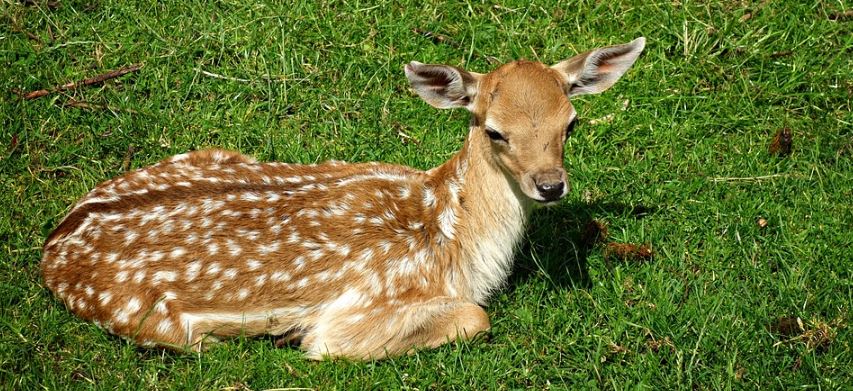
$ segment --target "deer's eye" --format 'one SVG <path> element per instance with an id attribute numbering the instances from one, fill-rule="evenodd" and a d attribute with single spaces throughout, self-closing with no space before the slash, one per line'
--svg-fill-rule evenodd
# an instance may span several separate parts
<path id="1" fill-rule="evenodd" d="M 573 118 L 569 123 L 566 128 L 565 133 L 565 139 L 567 140 L 568 138 L 573 132 L 577 122 L 577 118 Z"/>
<path id="2" fill-rule="evenodd" d="M 491 140 L 496 141 L 508 142 L 508 141 L 500 132 L 494 131 L 496 130 L 489 128 L 485 128 L 486 133 Z"/>

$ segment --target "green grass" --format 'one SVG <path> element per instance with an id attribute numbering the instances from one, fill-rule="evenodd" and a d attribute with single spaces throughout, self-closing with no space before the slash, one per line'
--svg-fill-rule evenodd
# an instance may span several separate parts
<path id="1" fill-rule="evenodd" d="M 808 5 L 799 2 L 581 1 L 494 6 L 475 2 L 435 5 L 415 1 L 284 5 L 268 1 L 188 2 L 58 1 L 58 8 L 0 0 L 0 362 L 0 388 L 195 389 L 301 387 L 320 389 L 452 388 L 473 389 L 563 388 L 662 389 L 797 388 L 842 389 L 853 384 L 853 353 L 850 325 L 853 296 L 853 19 L 836 17 L 853 5 L 847 0 Z M 264 160 L 310 163 L 330 159 L 395 162 L 425 169 L 441 163 L 459 149 L 466 134 L 467 113 L 431 109 L 409 91 L 401 68 L 407 61 L 442 62 L 485 73 L 497 63 L 523 57 L 553 63 L 595 46 L 624 42 L 644 34 L 648 47 L 634 67 L 610 92 L 574 101 L 583 120 L 568 144 L 566 159 L 573 191 L 559 206 L 536 212 L 509 286 L 486 307 L 494 325 L 490 337 L 375 363 L 304 361 L 297 349 L 276 349 L 268 338 L 236 340 L 198 356 L 139 349 L 72 316 L 42 285 L 38 272 L 41 244 L 74 202 L 101 181 L 177 153 L 213 146 L 238 150 Z M 602 248 L 583 244 L 582 228 L 592 218 L 609 224 L 610 241 L 651 244 L 657 255 L 649 262 L 606 260 Z M 98 85 L 24 101 L 13 90 L 36 91 L 136 63 L 145 64 L 141 71 Z M 807 327 L 825 323 L 835 338 L 825 346 L 813 347 L 803 338 L 774 334 L 769 328 L 781 316 L 801 317 Z M 782 159 L 766 152 L 774 132 L 784 126 L 793 130 L 793 154 Z M 97 106 L 92 109 L 67 106 L 76 99 Z M 413 28 L 442 35 L 443 41 L 419 35 Z"/>

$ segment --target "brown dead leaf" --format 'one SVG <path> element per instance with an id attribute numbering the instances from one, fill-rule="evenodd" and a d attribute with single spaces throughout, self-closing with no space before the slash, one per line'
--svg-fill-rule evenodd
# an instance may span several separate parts
<path id="1" fill-rule="evenodd" d="M 662 339 L 650 339 L 646 341 L 646 345 L 648 349 L 656 353 L 660 351 L 663 347 L 674 349 L 674 345 L 668 336 Z"/>
<path id="2" fill-rule="evenodd" d="M 773 52 L 770 56 L 770 57 L 775 59 L 777 58 L 786 57 L 792 55 L 793 52 L 789 50 L 784 50 L 786 51 L 781 51 Z"/>
<path id="3" fill-rule="evenodd" d="M 799 335 L 804 329 L 802 320 L 798 317 L 785 316 L 777 319 L 767 327 L 771 333 L 777 334 L 783 337 L 791 337 L 795 335 Z"/>
<path id="4" fill-rule="evenodd" d="M 790 129 L 786 127 L 778 130 L 771 143 L 769 147 L 769 154 L 782 157 L 786 156 L 790 154 L 792 150 L 792 133 Z"/>
<path id="5" fill-rule="evenodd" d="M 828 323 L 820 321 L 814 321 L 805 331 L 802 336 L 808 349 L 826 349 L 834 340 L 837 334 L 835 329 L 831 327 Z"/>
<path id="6" fill-rule="evenodd" d="M 736 370 L 735 373 L 735 379 L 738 381 L 742 380 L 746 372 L 746 369 L 743 367 L 739 365 L 738 365 Z"/>
<path id="7" fill-rule="evenodd" d="M 828 16 L 830 20 L 837 21 L 845 21 L 851 19 L 853 19 L 853 9 L 849 9 L 844 11 L 834 12 L 832 13 Z"/>
<path id="8" fill-rule="evenodd" d="M 610 342 L 608 345 L 609 350 L 611 354 L 625 354 L 629 352 L 629 350 L 628 349 L 613 342 Z"/>
<path id="9" fill-rule="evenodd" d="M 19 143 L 19 141 L 17 133 L 13 133 L 8 147 L 7 152 L 11 152 L 14 151 L 17 147 Z"/>
<path id="10" fill-rule="evenodd" d="M 793 372 L 794 371 L 797 371 L 802 365 L 803 361 L 801 355 L 799 358 L 798 356 L 796 360 L 794 363 L 791 368 Z"/>
<path id="11" fill-rule="evenodd" d="M 607 260 L 613 257 L 623 261 L 647 261 L 653 258 L 654 254 L 650 246 L 646 244 L 640 245 L 628 243 L 618 243 L 612 242 L 606 245 L 604 252 L 604 256 Z"/>
<path id="12" fill-rule="evenodd" d="M 840 318 L 827 322 L 818 319 L 814 319 L 808 322 L 804 322 L 800 317 L 781 317 L 768 326 L 769 331 L 786 339 L 778 342 L 773 345 L 776 346 L 785 343 L 803 343 L 808 350 L 817 350 L 822 351 L 828 348 L 830 344 L 834 341 L 837 335 L 837 329 L 845 327 L 845 325 Z"/>

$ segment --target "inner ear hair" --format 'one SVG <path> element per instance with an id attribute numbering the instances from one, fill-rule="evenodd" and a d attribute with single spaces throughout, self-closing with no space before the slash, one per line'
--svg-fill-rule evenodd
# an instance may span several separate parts
<path id="1" fill-rule="evenodd" d="M 440 108 L 468 107 L 477 93 L 477 84 L 480 75 L 453 66 L 443 65 L 424 64 L 414 61 L 406 65 L 405 72 L 411 86 L 419 96 L 432 106 Z"/>
<path id="2" fill-rule="evenodd" d="M 645 47 L 645 38 L 641 37 L 625 44 L 605 47 L 580 54 L 551 67 L 565 76 L 567 81 L 566 89 L 568 96 L 599 93 L 606 90 L 616 83 L 621 77 L 634 63 Z"/>

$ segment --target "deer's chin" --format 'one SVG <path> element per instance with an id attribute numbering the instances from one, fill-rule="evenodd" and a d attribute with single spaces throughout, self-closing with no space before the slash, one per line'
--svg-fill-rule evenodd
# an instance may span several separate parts
<path id="1" fill-rule="evenodd" d="M 536 205 L 543 207 L 551 207 L 555 205 L 558 205 L 562 199 L 562 198 L 555 200 L 545 200 L 535 199 L 534 197 L 534 201 L 536 201 Z"/>
<path id="2" fill-rule="evenodd" d="M 544 198 L 535 190 L 527 189 L 527 186 L 522 186 L 522 191 L 527 198 L 533 201 L 534 205 L 545 207 L 549 207 L 558 204 L 562 199 L 565 194 L 559 198 L 554 200 L 549 200 Z"/>

